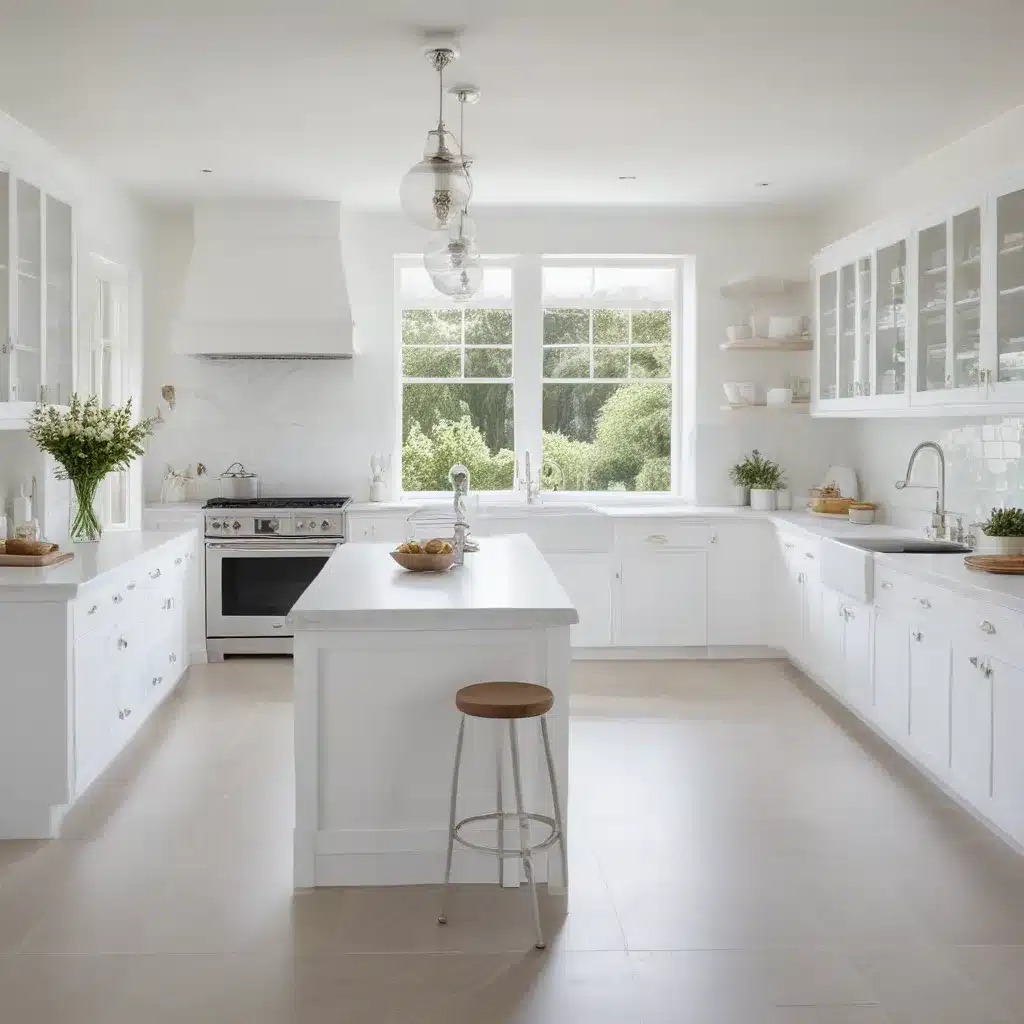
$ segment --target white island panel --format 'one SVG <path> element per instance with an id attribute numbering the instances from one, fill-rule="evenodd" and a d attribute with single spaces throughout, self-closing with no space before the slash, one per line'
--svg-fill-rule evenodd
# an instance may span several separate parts
<path id="1" fill-rule="evenodd" d="M 351 545 L 368 557 L 354 558 L 339 552 L 292 612 L 295 631 L 296 777 L 295 886 L 437 884 L 443 880 L 450 787 L 459 714 L 453 701 L 460 686 L 487 680 L 523 680 L 548 685 L 556 697 L 548 721 L 564 808 L 567 804 L 569 629 L 577 614 L 545 561 L 528 537 L 484 538 L 479 552 L 467 556 L 466 565 L 440 576 L 415 576 L 392 566 L 387 545 Z M 467 724 L 458 817 L 495 811 L 499 749 L 506 811 L 513 807 L 507 723 L 470 719 Z M 523 720 L 519 726 L 526 810 L 549 815 L 553 812 L 537 720 Z M 497 860 L 456 847 L 452 878 L 457 882 L 499 882 Z M 558 856 L 536 856 L 537 877 L 562 889 Z M 509 860 L 502 881 L 511 885 L 519 883 L 518 861 Z M 473 840 L 494 844 L 497 830 L 488 823 Z M 506 826 L 506 845 L 517 843 L 516 829 Z"/>

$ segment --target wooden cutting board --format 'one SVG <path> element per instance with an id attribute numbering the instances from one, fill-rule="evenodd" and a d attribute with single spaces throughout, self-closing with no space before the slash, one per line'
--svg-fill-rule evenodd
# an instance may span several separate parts
<path id="1" fill-rule="evenodd" d="M 995 556 L 973 555 L 965 557 L 965 564 L 971 570 L 997 574 L 1024 575 L 1024 556 Z"/>
<path id="2" fill-rule="evenodd" d="M 41 555 L 16 555 L 0 553 L 0 567 L 11 567 L 15 566 L 30 567 L 47 567 L 70 561 L 74 556 L 73 552 L 56 551 Z"/>

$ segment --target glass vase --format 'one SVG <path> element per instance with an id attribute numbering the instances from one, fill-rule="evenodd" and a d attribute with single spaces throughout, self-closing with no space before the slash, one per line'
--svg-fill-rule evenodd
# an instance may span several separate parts
<path id="1" fill-rule="evenodd" d="M 89 543 L 99 541 L 102 533 L 102 528 L 95 506 L 95 500 L 98 489 L 102 481 L 102 477 L 88 476 L 70 478 L 74 494 L 71 509 L 71 517 L 69 531 L 69 538 L 72 543 Z"/>

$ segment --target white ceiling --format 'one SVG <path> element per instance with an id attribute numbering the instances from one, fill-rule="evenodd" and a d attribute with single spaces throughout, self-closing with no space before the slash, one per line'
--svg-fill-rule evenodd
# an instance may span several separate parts
<path id="1" fill-rule="evenodd" d="M 417 158 L 434 111 L 435 79 L 419 49 L 420 28 L 462 25 L 463 55 L 448 80 L 473 80 L 483 88 L 483 102 L 469 112 L 467 147 L 475 157 L 476 199 L 482 204 L 690 204 L 768 202 L 814 207 L 867 177 L 902 166 L 1024 101 L 1024 0 L 515 0 L 16 0 L 0 0 L 0 109 L 149 198 L 174 199 L 207 194 L 288 194 L 340 199 L 356 206 L 394 206 L 399 178 Z"/>

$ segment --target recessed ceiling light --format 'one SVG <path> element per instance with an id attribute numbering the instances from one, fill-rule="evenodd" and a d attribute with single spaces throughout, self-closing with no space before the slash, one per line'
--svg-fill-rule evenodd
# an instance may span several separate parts
<path id="1" fill-rule="evenodd" d="M 755 183 L 755 187 L 760 188 L 765 188 L 771 185 L 771 181 L 759 181 Z"/>
<path id="2" fill-rule="evenodd" d="M 201 173 L 205 174 L 209 174 L 213 173 L 212 168 L 201 168 Z"/>
<path id="3" fill-rule="evenodd" d="M 636 175 L 620 175 L 617 180 L 624 181 L 636 181 Z"/>

